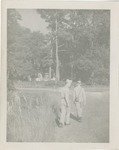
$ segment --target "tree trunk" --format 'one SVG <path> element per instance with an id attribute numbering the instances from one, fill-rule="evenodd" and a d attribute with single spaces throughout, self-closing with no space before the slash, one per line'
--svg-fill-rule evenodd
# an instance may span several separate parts
<path id="1" fill-rule="evenodd" d="M 73 63 L 71 66 L 71 80 L 75 79 L 74 78 L 73 69 Z"/>
<path id="2" fill-rule="evenodd" d="M 74 66 L 72 62 L 71 67 L 71 77 L 72 81 L 74 77 L 73 71 L 73 68 Z M 74 61 L 73 60 L 73 55 L 71 54 L 70 58 L 70 62 Z"/>
<path id="3" fill-rule="evenodd" d="M 57 19 L 56 22 L 56 80 L 59 81 L 60 80 L 60 76 L 59 65 L 59 61 L 58 48 L 58 44 L 57 31 Z"/>
<path id="4" fill-rule="evenodd" d="M 49 70 L 49 78 L 51 81 L 52 75 L 52 65 L 50 63 Z M 52 55 L 53 52 L 51 47 L 51 53 L 50 51 L 51 59 L 53 58 L 53 53 Z M 51 40 L 50 43 L 51 45 Z"/>
<path id="5" fill-rule="evenodd" d="M 49 68 L 49 78 L 51 81 L 51 65 Z"/>

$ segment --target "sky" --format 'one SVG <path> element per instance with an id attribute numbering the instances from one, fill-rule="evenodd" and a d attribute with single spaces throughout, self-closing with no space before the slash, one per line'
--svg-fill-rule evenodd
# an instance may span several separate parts
<path id="1" fill-rule="evenodd" d="M 44 21 L 45 20 L 40 17 L 40 14 L 37 13 L 35 9 L 17 9 L 17 10 L 21 16 L 23 18 L 21 19 L 23 20 L 19 21 L 20 25 L 30 29 L 32 31 L 39 31 L 44 34 L 48 33 L 47 32 L 47 26 L 48 24 Z"/>

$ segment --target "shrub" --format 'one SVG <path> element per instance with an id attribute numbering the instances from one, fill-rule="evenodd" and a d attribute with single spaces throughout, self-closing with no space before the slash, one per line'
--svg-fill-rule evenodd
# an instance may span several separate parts
<path id="1" fill-rule="evenodd" d="M 15 87 L 18 88 L 35 88 L 46 87 L 55 88 L 53 87 L 57 88 L 55 87 L 61 87 L 65 85 L 65 82 L 63 81 L 57 81 L 59 82 L 53 81 L 40 81 L 38 82 L 34 81 L 30 82 L 26 81 L 19 81 L 15 82 Z"/>

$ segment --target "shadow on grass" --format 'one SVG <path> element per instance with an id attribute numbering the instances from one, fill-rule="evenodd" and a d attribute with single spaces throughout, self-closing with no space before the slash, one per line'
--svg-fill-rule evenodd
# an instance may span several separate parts
<path id="1" fill-rule="evenodd" d="M 78 122 L 79 122 L 76 116 L 74 116 L 71 112 L 70 117 L 70 118 Z M 55 119 L 56 124 L 59 128 L 59 117 L 58 115 Z"/>
<path id="2" fill-rule="evenodd" d="M 55 121 L 57 126 L 59 127 L 59 121 L 60 117 L 59 117 L 61 112 L 59 111 L 61 110 L 59 110 L 55 108 L 55 110 L 53 107 L 53 112 L 55 115 Z"/>
<path id="3" fill-rule="evenodd" d="M 75 116 L 71 113 L 70 116 L 70 118 L 76 121 L 78 121 L 77 117 Z"/>
<path id="4" fill-rule="evenodd" d="M 58 118 L 55 118 L 56 125 L 59 127 L 59 123 Z"/>

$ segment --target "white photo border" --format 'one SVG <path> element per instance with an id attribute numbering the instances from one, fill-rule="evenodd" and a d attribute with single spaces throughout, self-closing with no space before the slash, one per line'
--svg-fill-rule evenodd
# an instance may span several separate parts
<path id="1" fill-rule="evenodd" d="M 1 105 L 1 114 L 0 118 L 1 123 L 0 127 L 1 131 L 0 130 L 1 136 L 1 142 L 2 150 L 27 150 L 25 149 L 34 150 L 45 150 L 49 149 L 54 150 L 52 149 L 59 150 L 64 150 L 69 149 L 67 150 L 86 149 L 90 149 L 94 148 L 99 149 L 115 149 L 119 148 L 119 141 L 118 143 L 119 135 L 119 129 L 118 131 L 119 125 L 119 76 L 119 60 L 118 62 L 119 54 L 119 3 L 117 2 L 94 2 L 62 1 L 50 1 L 48 2 L 44 1 L 26 0 L 22 1 L 14 0 L 6 0 L 2 2 L 2 54 L 1 52 L 2 67 L 1 65 L 2 70 L 1 79 L 2 83 L 1 90 L 2 88 L 1 94 L 2 98 Z M 10 9 L 8 8 L 21 9 L 74 9 L 105 9 L 110 10 L 110 64 L 110 115 L 110 124 L 109 122 L 110 130 L 110 142 L 108 143 L 38 143 L 32 142 L 34 143 L 30 143 L 22 142 L 24 143 L 10 142 L 6 142 L 6 121 L 7 115 L 6 111 L 7 101 L 7 76 L 6 72 L 7 68 L 7 9 Z"/>

